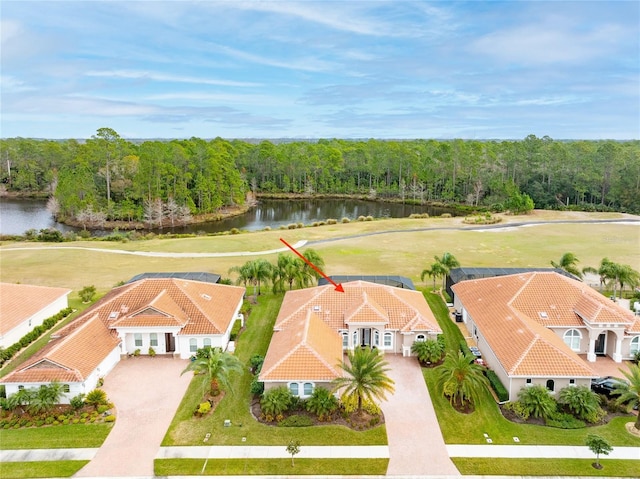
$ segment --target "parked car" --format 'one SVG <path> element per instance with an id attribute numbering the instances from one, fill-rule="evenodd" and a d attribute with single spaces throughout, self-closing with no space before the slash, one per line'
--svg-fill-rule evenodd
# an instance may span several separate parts
<path id="1" fill-rule="evenodd" d="M 599 394 L 602 394 L 608 397 L 617 397 L 617 395 L 613 395 L 612 393 L 616 388 L 617 385 L 626 383 L 621 379 L 608 376 L 606 377 L 592 380 L 591 386 L 591 390 Z"/>

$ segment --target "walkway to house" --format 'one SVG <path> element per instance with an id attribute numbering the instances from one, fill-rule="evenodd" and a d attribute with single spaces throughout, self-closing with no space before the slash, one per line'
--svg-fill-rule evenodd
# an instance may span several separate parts
<path id="1" fill-rule="evenodd" d="M 390 364 L 389 376 L 395 381 L 395 394 L 387 396 L 387 401 L 382 403 L 386 424 L 390 458 L 387 471 L 387 475 L 442 476 L 459 476 L 458 471 L 449 457 L 429 394 L 419 365 L 415 358 L 404 358 L 400 355 L 386 354 L 385 358 Z"/>
<path id="2" fill-rule="evenodd" d="M 114 427 L 92 460 L 75 475 L 80 477 L 153 476 L 154 468 L 154 459 L 160 447 L 161 442 L 193 376 L 189 374 L 179 376 L 189 361 L 158 356 L 130 358 L 121 360 L 106 378 L 103 388 L 111 401 L 116 405 L 117 417 Z"/>

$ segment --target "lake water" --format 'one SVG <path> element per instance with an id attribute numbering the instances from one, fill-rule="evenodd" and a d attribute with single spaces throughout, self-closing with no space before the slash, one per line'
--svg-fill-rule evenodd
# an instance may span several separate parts
<path id="1" fill-rule="evenodd" d="M 414 213 L 427 213 L 432 216 L 449 213 L 455 216 L 455 210 L 429 206 L 408 205 L 348 199 L 310 199 L 306 200 L 261 200 L 256 207 L 243 215 L 219 221 L 174 228 L 164 228 L 164 232 L 172 231 L 178 233 L 193 233 L 201 231 L 209 233 L 227 231 L 233 228 L 252 231 L 261 230 L 267 227 L 274 229 L 292 223 L 302 223 L 306 225 L 332 218 L 339 221 L 344 217 L 354 220 L 361 216 L 372 216 L 376 218 L 398 218 L 407 217 Z M 29 229 L 55 228 L 61 231 L 73 231 L 78 229 L 55 222 L 46 208 L 46 202 L 39 200 L 1 198 L 0 203 L 0 235 L 22 234 Z"/>

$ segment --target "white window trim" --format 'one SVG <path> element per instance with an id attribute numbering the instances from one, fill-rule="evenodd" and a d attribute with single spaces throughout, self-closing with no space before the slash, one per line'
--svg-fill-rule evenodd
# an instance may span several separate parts
<path id="1" fill-rule="evenodd" d="M 418 342 L 423 342 L 427 339 L 425 334 L 421 333 L 420 333 L 416 335 L 416 337 L 415 341 Z"/>
<path id="2" fill-rule="evenodd" d="M 578 352 L 580 351 L 580 345 L 582 341 L 582 333 L 577 329 L 573 328 L 566 331 L 563 335 L 563 340 L 565 344 L 573 351 Z M 578 342 L 577 348 L 574 348 L 573 345 L 574 341 L 576 341 L 576 337 Z M 570 344 L 566 342 L 569 337 L 572 343 Z M 577 332 L 577 336 L 573 334 L 573 332 Z M 569 333 L 572 333 L 571 336 L 569 336 Z"/>
<path id="3" fill-rule="evenodd" d="M 393 349 L 394 345 L 394 334 L 390 332 L 385 332 L 383 336 L 383 348 L 386 349 Z M 386 342 L 386 338 L 390 338 L 389 344 L 387 346 Z"/>
<path id="4" fill-rule="evenodd" d="M 640 351 L 640 336 L 636 336 L 631 339 L 630 344 L 630 350 L 629 348 L 630 355 L 634 355 L 636 352 Z M 637 347 L 633 348 L 634 344 Z"/>

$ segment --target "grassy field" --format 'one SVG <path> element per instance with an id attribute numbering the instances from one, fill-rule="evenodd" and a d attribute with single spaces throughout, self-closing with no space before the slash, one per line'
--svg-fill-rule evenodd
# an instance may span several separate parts
<path id="1" fill-rule="evenodd" d="M 316 476 L 330 474 L 335 476 L 344 475 L 364 476 L 369 475 L 385 475 L 389 459 L 304 459 L 299 458 L 294 460 L 293 467 L 290 459 L 221 459 L 208 461 L 203 471 L 205 459 L 155 459 L 155 471 L 156 476 L 187 475 L 225 475 L 234 476 L 249 475 L 264 476 L 301 475 Z"/>
<path id="2" fill-rule="evenodd" d="M 568 476 L 572 477 L 581 476 L 608 477 L 638 477 L 640 469 L 640 461 L 624 460 L 617 460 L 601 458 L 600 462 L 604 467 L 600 470 L 593 468 L 592 464 L 595 460 L 595 455 L 593 460 L 585 459 L 515 459 L 493 458 L 451 458 L 462 475 L 533 476 Z"/>
<path id="3" fill-rule="evenodd" d="M 194 377 L 173 420 L 163 441 L 163 446 L 178 445 L 201 445 L 206 433 L 212 433 L 208 444 L 217 445 L 284 445 L 292 439 L 297 439 L 304 445 L 357 445 L 386 444 L 386 428 L 382 426 L 366 431 L 358 432 L 342 426 L 326 426 L 310 428 L 286 428 L 265 425 L 255 420 L 250 413 L 250 391 L 251 376 L 248 371 L 241 376 L 235 375 L 232 380 L 233 388 L 232 393 L 227 393 L 211 415 L 203 418 L 194 417 L 193 412 L 201 398 L 201 378 Z M 273 327 L 283 296 L 283 294 L 261 296 L 247 319 L 247 327 L 239 336 L 236 353 L 240 360 L 247 365 L 254 354 L 265 355 L 271 336 Z M 230 419 L 233 427 L 224 427 L 224 419 Z"/>
<path id="4" fill-rule="evenodd" d="M 85 250 L 75 248 L 98 248 L 114 250 L 193 253 L 259 252 L 282 248 L 281 237 L 292 244 L 300 240 L 309 240 L 326 262 L 326 274 L 401 274 L 419 282 L 420 273 L 433 262 L 433 256 L 448 251 L 455 255 L 462 265 L 484 266 L 543 267 L 570 250 L 580 259 L 580 266 L 597 266 L 603 257 L 640 268 L 640 258 L 637 252 L 640 241 L 640 224 L 556 223 L 498 230 L 470 231 L 460 218 L 431 218 L 427 219 L 392 219 L 253 233 L 179 239 L 157 239 L 123 243 L 119 242 L 85 241 L 57 244 L 19 243 L 3 243 L 0 247 L 0 267 L 3 281 L 68 287 L 77 290 L 93 283 L 103 294 L 119 282 L 145 271 L 210 271 L 226 276 L 229 268 L 261 256 L 274 262 L 276 253 L 254 256 L 235 256 L 204 258 L 178 258 L 150 257 Z M 536 211 L 533 215 L 505 218 L 505 222 L 607 219 L 624 219 L 630 216 L 614 213 L 579 213 Z M 31 250 L 38 247 L 55 248 Z"/>
<path id="5" fill-rule="evenodd" d="M 68 460 L 66 461 L 45 461 L 23 462 L 5 462 L 0 464 L 0 477 L 4 479 L 49 478 L 56 477 L 71 477 L 90 461 L 80 461 Z"/>

